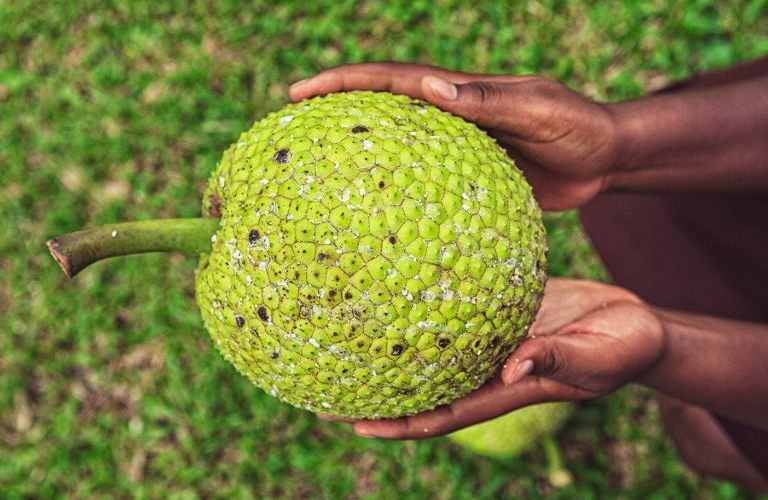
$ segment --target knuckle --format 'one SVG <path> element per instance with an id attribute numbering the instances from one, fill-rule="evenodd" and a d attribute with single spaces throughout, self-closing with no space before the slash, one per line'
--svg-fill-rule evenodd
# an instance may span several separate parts
<path id="1" fill-rule="evenodd" d="M 550 375 L 563 372 L 567 370 L 568 364 L 567 358 L 564 355 L 558 344 L 554 342 L 550 342 L 545 355 L 545 370 L 549 376 Z"/>
<path id="2" fill-rule="evenodd" d="M 486 82 L 482 81 L 480 82 L 476 82 L 472 84 L 476 92 L 478 102 L 483 105 L 492 105 L 500 103 L 503 97 L 503 92 L 499 85 L 492 82 Z"/>

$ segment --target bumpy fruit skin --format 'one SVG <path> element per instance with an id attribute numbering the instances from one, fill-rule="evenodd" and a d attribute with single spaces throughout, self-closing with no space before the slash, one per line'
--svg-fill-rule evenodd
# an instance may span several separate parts
<path id="1" fill-rule="evenodd" d="M 211 178 L 204 200 L 204 212 L 222 218 L 210 255 L 203 255 L 196 277 L 196 295 L 208 332 L 223 356 L 261 388 L 291 404 L 314 411 L 359 418 L 394 417 L 422 412 L 461 397 L 487 381 L 526 333 L 540 303 L 545 282 L 545 235 L 538 206 L 521 174 L 499 145 L 474 125 L 419 101 L 386 93 L 347 92 L 291 104 L 256 123 L 227 150 Z"/>
<path id="2" fill-rule="evenodd" d="M 501 416 L 489 421 L 472 426 L 453 433 L 447 436 L 458 444 L 476 453 L 493 458 L 505 459 L 512 458 L 528 450 L 542 438 L 555 433 L 562 427 L 573 412 L 573 405 L 569 403 L 546 403 L 526 407 Z"/>

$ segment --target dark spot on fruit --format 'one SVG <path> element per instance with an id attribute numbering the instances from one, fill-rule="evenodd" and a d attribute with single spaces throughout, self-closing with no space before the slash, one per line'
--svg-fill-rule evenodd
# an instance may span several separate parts
<path id="1" fill-rule="evenodd" d="M 285 149 L 279 149 L 272 158 L 277 162 L 283 164 L 287 163 L 289 160 L 290 155 L 289 150 Z"/>
<path id="2" fill-rule="evenodd" d="M 265 321 L 265 322 L 269 320 L 269 315 L 268 317 L 267 309 L 263 306 L 259 306 L 257 310 L 258 317 L 263 321 Z"/>
<path id="3" fill-rule="evenodd" d="M 376 353 L 380 353 L 382 351 L 382 347 L 380 346 L 375 346 L 373 350 L 375 354 Z"/>
<path id="4" fill-rule="evenodd" d="M 361 125 L 358 125 L 352 128 L 352 133 L 364 133 L 369 131 L 370 130 L 366 127 Z"/>
<path id="5" fill-rule="evenodd" d="M 445 348 L 450 344 L 450 340 L 446 338 L 440 338 L 437 343 L 439 348 Z"/>
<path id="6" fill-rule="evenodd" d="M 241 316 L 237 315 L 239 316 L 235 316 L 235 321 L 236 325 L 238 328 L 242 328 L 245 324 L 245 319 Z"/>
<path id="7" fill-rule="evenodd" d="M 351 327 L 351 331 L 354 332 L 357 330 L 357 326 L 356 325 L 352 325 Z"/>
<path id="8" fill-rule="evenodd" d="M 476 186 L 474 182 L 470 182 L 469 185 L 470 189 L 474 191 L 476 188 Z"/>
<path id="9" fill-rule="evenodd" d="M 395 236 L 389 236 L 388 241 L 390 242 L 388 243 L 394 244 L 398 241 L 397 240 Z"/>
<path id="10" fill-rule="evenodd" d="M 478 339 L 474 341 L 473 345 L 475 348 L 479 348 L 481 344 L 481 340 L 479 339 Z"/>
<path id="11" fill-rule="evenodd" d="M 209 213 L 212 217 L 216 217 L 217 218 L 221 217 L 221 200 L 220 196 L 216 194 L 212 194 L 209 198 L 209 202 L 210 206 Z"/>
<path id="12" fill-rule="evenodd" d="M 300 273 L 299 272 L 295 272 L 294 275 L 294 276 L 297 280 L 300 276 Z"/>
<path id="13" fill-rule="evenodd" d="M 254 229 L 252 229 L 249 233 L 248 237 L 248 241 L 250 245 L 254 245 L 257 243 L 261 236 L 258 230 Z"/>
<path id="14" fill-rule="evenodd" d="M 352 296 L 351 292 L 346 291 L 344 295 L 345 299 L 351 299 L 352 297 Z"/>
<path id="15" fill-rule="evenodd" d="M 391 353 L 391 354 L 395 356 L 399 356 L 403 351 L 404 350 L 402 345 L 396 344 L 392 346 Z"/>
<path id="16" fill-rule="evenodd" d="M 348 373 L 349 370 L 346 368 L 344 368 L 340 371 L 344 374 Z"/>
<path id="17" fill-rule="evenodd" d="M 326 254 L 321 252 L 317 256 L 317 260 L 321 262 L 327 258 L 327 256 Z"/>
<path id="18" fill-rule="evenodd" d="M 425 103 L 424 103 L 420 101 L 415 101 L 410 104 L 416 107 L 422 108 L 426 106 Z"/>
<path id="19" fill-rule="evenodd" d="M 328 296 L 332 298 L 335 297 L 337 295 L 337 291 L 335 290 L 330 290 L 328 294 L 330 295 Z"/>
<path id="20" fill-rule="evenodd" d="M 500 341 L 500 337 L 498 336 L 494 336 L 490 343 L 490 347 L 493 348 L 497 347 Z"/>
<path id="21" fill-rule="evenodd" d="M 385 184 L 384 181 L 379 181 L 378 186 L 380 188 L 384 188 Z"/>
<path id="22" fill-rule="evenodd" d="M 273 351 L 270 355 L 271 358 L 273 359 L 277 359 L 279 357 L 279 353 L 275 351 Z"/>

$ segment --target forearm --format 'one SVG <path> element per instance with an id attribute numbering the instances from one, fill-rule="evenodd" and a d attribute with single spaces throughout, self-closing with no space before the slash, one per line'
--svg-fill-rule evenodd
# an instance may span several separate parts
<path id="1" fill-rule="evenodd" d="M 641 383 L 668 395 L 708 409 L 717 414 L 759 429 L 768 430 L 768 326 L 696 315 L 661 309 L 653 310 L 662 322 L 665 333 L 665 348 L 662 357 L 641 379 Z"/>
<path id="2" fill-rule="evenodd" d="M 609 105 L 616 123 L 618 138 L 617 164 L 608 177 L 608 189 L 637 191 L 757 192 L 768 192 L 768 76 L 734 82 L 730 84 L 656 95 L 637 100 Z"/>

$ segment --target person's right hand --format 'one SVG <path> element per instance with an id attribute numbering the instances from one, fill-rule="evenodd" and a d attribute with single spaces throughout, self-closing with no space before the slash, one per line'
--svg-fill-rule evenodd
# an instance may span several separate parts
<path id="1" fill-rule="evenodd" d="M 616 162 L 617 136 L 615 121 L 608 107 L 590 100 L 555 81 L 536 76 L 489 76 L 453 72 L 426 65 L 387 63 L 372 63 L 337 67 L 295 84 L 290 89 L 290 98 L 295 101 L 337 91 L 360 90 L 389 91 L 428 101 L 444 110 L 463 117 L 484 129 L 499 141 L 525 173 L 542 208 L 546 210 L 563 210 L 583 205 L 607 186 L 606 175 Z"/>
<path id="2" fill-rule="evenodd" d="M 552 278 L 547 283 L 542 303 L 527 338 L 510 355 L 498 376 L 477 390 L 447 405 L 416 415 L 394 419 L 362 420 L 357 421 L 324 415 L 320 418 L 350 422 L 360 435 L 393 439 L 419 439 L 442 435 L 484 421 L 525 406 L 546 402 L 593 399 L 610 393 L 622 386 L 648 375 L 664 356 L 667 346 L 667 337 L 662 324 L 653 309 L 629 291 L 611 285 L 579 280 Z"/>

